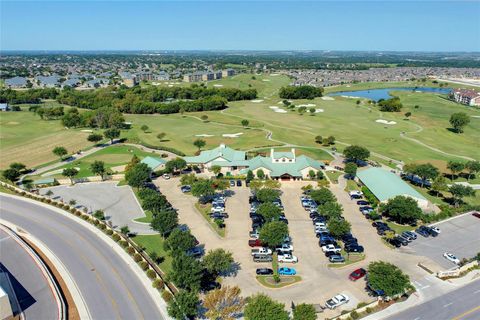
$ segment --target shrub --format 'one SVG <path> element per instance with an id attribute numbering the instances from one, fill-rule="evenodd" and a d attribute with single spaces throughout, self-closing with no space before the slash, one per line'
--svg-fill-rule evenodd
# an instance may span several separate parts
<path id="1" fill-rule="evenodd" d="M 101 223 L 100 223 L 98 227 L 102 230 L 105 230 L 107 228 L 105 224 Z"/>
<path id="2" fill-rule="evenodd" d="M 280 276 L 277 274 L 276 273 L 273 277 L 273 278 L 275 282 L 275 283 L 279 283 L 281 279 L 280 280 Z"/>
<path id="3" fill-rule="evenodd" d="M 130 253 L 128 254 L 133 255 L 135 253 L 135 249 L 133 247 L 129 246 L 126 248 L 127 253 Z"/>
<path id="4" fill-rule="evenodd" d="M 83 213 L 82 212 L 77 210 L 77 212 L 76 210 L 74 214 L 77 216 L 81 216 Z"/>
<path id="5" fill-rule="evenodd" d="M 129 246 L 128 242 L 125 240 L 121 240 L 119 243 L 121 246 L 125 248 Z"/>
<path id="6" fill-rule="evenodd" d="M 45 202 L 49 204 L 53 201 L 50 199 L 45 199 Z"/>
<path id="7" fill-rule="evenodd" d="M 360 315 L 355 310 L 350 313 L 350 317 L 355 320 L 360 318 Z"/>
<path id="8" fill-rule="evenodd" d="M 76 211 L 76 209 L 75 208 L 71 208 L 69 209 L 70 213 L 75 213 Z"/>
<path id="9" fill-rule="evenodd" d="M 155 288 L 161 290 L 163 289 L 165 284 L 164 283 L 162 279 L 158 278 L 157 278 L 153 281 L 152 286 Z"/>
<path id="10" fill-rule="evenodd" d="M 81 218 L 86 221 L 89 221 L 90 219 L 91 218 L 87 215 L 82 215 Z"/>
<path id="11" fill-rule="evenodd" d="M 113 230 L 109 229 L 108 229 L 104 232 L 108 235 L 112 235 L 113 234 Z"/>
<path id="12" fill-rule="evenodd" d="M 93 222 L 93 223 L 96 227 L 100 222 L 98 220 L 94 219 Z"/>
<path id="13" fill-rule="evenodd" d="M 152 280 L 156 278 L 157 274 L 156 273 L 153 269 L 148 269 L 146 273 L 149 278 L 152 279 Z"/>
<path id="14" fill-rule="evenodd" d="M 139 253 L 135 253 L 134 256 L 134 261 L 138 263 L 139 262 L 143 260 L 143 258 Z"/>
<path id="15" fill-rule="evenodd" d="M 113 234 L 112 237 L 114 241 L 118 242 L 121 238 L 118 234 Z"/>
<path id="16" fill-rule="evenodd" d="M 163 291 L 162 296 L 163 300 L 167 303 L 169 303 L 173 298 L 172 294 L 168 291 L 164 290 L 166 291 Z"/>
<path id="17" fill-rule="evenodd" d="M 367 303 L 363 302 L 361 302 L 357 304 L 357 309 L 360 308 L 361 308 L 367 305 Z"/>
<path id="18" fill-rule="evenodd" d="M 141 261 L 140 260 L 139 265 L 142 269 L 143 270 L 145 271 L 146 270 L 149 268 L 149 264 L 145 261 Z"/>
<path id="19" fill-rule="evenodd" d="M 371 307 L 367 307 L 365 310 L 366 313 L 369 314 L 373 312 L 373 309 Z"/>

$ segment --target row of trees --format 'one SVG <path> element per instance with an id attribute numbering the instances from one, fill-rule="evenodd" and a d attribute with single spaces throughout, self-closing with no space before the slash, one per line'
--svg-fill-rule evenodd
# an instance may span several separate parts
<path id="1" fill-rule="evenodd" d="M 291 86 L 281 87 L 279 91 L 279 97 L 283 99 L 313 99 L 317 97 L 321 97 L 323 94 L 323 88 L 316 87 L 307 85 L 301 86 Z"/>
<path id="2" fill-rule="evenodd" d="M 55 99 L 58 95 L 58 90 L 51 88 L 44 89 L 35 89 L 23 90 L 1 89 L 0 92 L 0 103 L 19 104 L 37 104 L 41 102 L 41 99 Z"/>
<path id="3" fill-rule="evenodd" d="M 350 232 L 351 230 L 351 226 L 349 222 L 342 218 L 343 211 L 343 207 L 338 203 L 336 198 L 330 190 L 326 188 L 319 188 L 321 189 L 312 190 L 309 194 L 312 199 L 317 203 L 318 207 L 318 212 L 325 216 L 327 220 L 328 228 L 330 232 L 334 237 L 338 238 Z"/>

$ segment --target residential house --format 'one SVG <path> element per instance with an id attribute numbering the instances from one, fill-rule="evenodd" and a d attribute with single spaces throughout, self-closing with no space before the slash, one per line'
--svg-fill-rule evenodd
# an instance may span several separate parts
<path id="1" fill-rule="evenodd" d="M 154 172 L 158 170 L 160 170 L 164 168 L 166 162 L 164 159 L 156 157 L 148 156 L 143 159 L 142 159 L 140 163 L 148 164 L 146 165 Z"/>
<path id="2" fill-rule="evenodd" d="M 57 75 L 52 75 L 50 76 L 37 76 L 36 79 L 37 84 L 42 87 L 46 88 L 50 88 L 59 87 L 60 83 L 60 77 Z"/>
<path id="3" fill-rule="evenodd" d="M 218 71 L 214 71 L 214 78 L 217 80 L 222 79 L 222 70 L 216 70 Z"/>
<path id="4" fill-rule="evenodd" d="M 456 89 L 452 91 L 452 96 L 455 101 L 462 104 L 470 106 L 480 106 L 480 93 L 472 89 Z"/>
<path id="5" fill-rule="evenodd" d="M 26 86 L 27 84 L 27 79 L 23 77 L 14 77 L 5 80 L 5 85 L 9 88 L 21 88 Z"/>
<path id="6" fill-rule="evenodd" d="M 225 77 L 229 77 L 235 75 L 235 70 L 230 68 L 229 69 L 223 70 L 222 71 L 222 76 Z"/>

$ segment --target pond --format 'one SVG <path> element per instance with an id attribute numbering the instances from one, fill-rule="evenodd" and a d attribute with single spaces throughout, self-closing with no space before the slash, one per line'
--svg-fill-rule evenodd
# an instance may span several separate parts
<path id="1" fill-rule="evenodd" d="M 342 91 L 328 94 L 328 96 L 340 96 L 357 97 L 366 98 L 375 101 L 382 99 L 388 99 L 392 97 L 390 94 L 391 91 L 406 91 L 423 92 L 441 94 L 449 94 L 452 90 L 448 88 L 421 87 L 399 87 L 397 88 L 391 88 L 375 89 L 352 91 Z"/>

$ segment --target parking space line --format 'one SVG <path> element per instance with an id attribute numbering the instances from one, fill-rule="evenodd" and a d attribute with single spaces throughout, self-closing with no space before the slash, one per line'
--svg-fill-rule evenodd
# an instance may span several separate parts
<path id="1" fill-rule="evenodd" d="M 443 306 L 445 308 L 453 304 L 454 303 L 448 303 Z"/>

